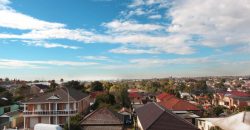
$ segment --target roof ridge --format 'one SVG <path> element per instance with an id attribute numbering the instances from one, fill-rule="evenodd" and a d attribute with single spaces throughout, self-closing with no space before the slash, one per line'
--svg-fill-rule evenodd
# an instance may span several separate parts
<path id="1" fill-rule="evenodd" d="M 165 108 L 164 108 L 157 103 L 155 102 L 152 103 L 157 104 L 155 105 L 161 109 L 161 110 L 165 111 Z"/>
<path id="2" fill-rule="evenodd" d="M 94 113 L 100 109 L 102 108 L 97 108 L 97 109 L 85 116 L 80 122 L 83 122 L 85 120 L 90 116 L 94 114 Z"/>
<path id="3" fill-rule="evenodd" d="M 113 111 L 109 108 L 105 107 L 102 107 L 98 108 L 84 117 L 80 122 L 81 122 L 81 125 L 86 119 L 87 121 L 87 118 L 93 115 L 98 111 L 102 109 L 107 109 L 112 115 L 112 117 L 114 117 L 118 119 L 120 124 L 123 124 L 123 122 L 118 116 L 115 112 L 116 111 Z"/>
<path id="4" fill-rule="evenodd" d="M 67 94 L 65 95 L 69 95 L 69 97 L 70 97 L 76 101 L 78 100 L 76 99 L 75 98 L 71 96 L 70 91 L 69 89 L 71 88 L 64 86 L 63 85 L 62 90 L 64 88 L 68 89 L 67 90 L 63 92 Z M 67 91 L 67 92 L 66 93 L 66 91 Z"/>
<path id="5" fill-rule="evenodd" d="M 197 127 L 195 126 L 191 123 L 184 119 L 180 117 L 176 114 L 169 110 L 164 108 L 165 109 L 165 113 L 166 112 L 172 115 L 172 116 L 185 122 L 191 126 Z"/>
<path id="6" fill-rule="evenodd" d="M 163 108 L 159 105 L 157 103 L 153 102 L 154 103 L 148 103 L 151 104 L 155 104 L 156 106 L 162 110 L 160 115 L 158 116 L 156 120 L 155 120 L 146 128 L 144 129 L 146 130 L 152 126 L 163 114 L 165 112 L 164 108 Z"/>

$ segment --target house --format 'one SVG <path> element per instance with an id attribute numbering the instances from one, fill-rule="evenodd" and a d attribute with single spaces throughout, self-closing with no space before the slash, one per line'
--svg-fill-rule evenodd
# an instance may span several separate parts
<path id="1" fill-rule="evenodd" d="M 17 128 L 15 127 L 20 128 L 23 124 L 23 113 L 19 110 L 16 111 L 8 112 L 0 116 L 0 129 L 3 129 L 4 127 L 4 126 L 8 128 Z"/>
<path id="2" fill-rule="evenodd" d="M 90 104 L 89 99 L 89 95 L 81 92 L 72 88 L 68 88 L 64 87 L 66 88 L 59 88 L 52 92 L 45 93 L 39 96 L 35 97 L 34 97 L 28 101 L 24 102 L 24 110 L 23 114 L 24 118 L 24 128 L 33 128 L 35 124 L 40 123 L 51 124 L 55 124 L 62 125 L 67 121 L 69 117 L 77 115 L 77 114 L 87 112 Z"/>
<path id="3" fill-rule="evenodd" d="M 96 110 L 88 115 L 82 120 L 81 125 L 83 129 L 84 130 L 123 130 L 123 120 L 121 115 L 105 107 L 104 107 Z"/>
<path id="4" fill-rule="evenodd" d="M 30 93 L 35 95 L 37 94 L 44 93 L 48 88 L 49 90 L 49 86 L 48 85 L 40 84 L 32 84 L 30 88 Z"/>
<path id="5" fill-rule="evenodd" d="M 202 130 L 208 130 L 212 127 L 217 126 L 224 130 L 250 130 L 250 112 L 249 112 L 244 111 L 239 113 L 228 117 L 222 118 L 197 118 L 196 121 L 196 126 Z"/>
<path id="6" fill-rule="evenodd" d="M 196 126 L 201 130 L 209 130 L 213 127 L 214 127 L 216 126 L 212 123 L 215 122 L 221 119 L 222 118 L 197 118 L 196 121 Z"/>
<path id="7" fill-rule="evenodd" d="M 189 102 L 178 98 L 170 94 L 166 93 L 160 93 L 156 98 L 158 102 L 157 103 L 166 109 L 170 110 L 171 111 L 184 119 L 185 119 L 190 122 L 194 124 L 195 124 L 195 118 L 198 118 L 201 113 L 201 110 L 195 105 Z"/>
<path id="8" fill-rule="evenodd" d="M 95 103 L 96 97 L 100 95 L 107 94 L 107 92 L 105 91 L 94 91 L 96 92 L 91 92 L 90 95 L 90 105 L 93 105 Z"/>
<path id="9" fill-rule="evenodd" d="M 137 125 L 138 129 L 143 130 L 168 130 L 166 129 L 173 130 L 198 130 L 198 128 L 197 128 L 189 122 L 173 113 L 170 111 L 164 108 L 158 104 L 154 102 L 150 103 L 149 103 L 135 110 L 137 117 Z"/>
<path id="10" fill-rule="evenodd" d="M 173 95 L 166 93 L 162 93 L 157 96 L 156 95 L 156 99 L 158 103 L 159 104 L 165 108 L 172 111 L 184 111 L 199 112 L 200 110 L 197 106 L 191 103 L 189 103 L 189 102 L 178 98 Z"/>
<path id="11" fill-rule="evenodd" d="M 250 106 L 250 94 L 244 92 L 233 90 L 232 91 L 220 92 L 216 93 L 214 96 L 213 104 L 217 105 L 221 105 L 231 109 L 232 108 L 240 108 L 248 106 Z"/>
<path id="12" fill-rule="evenodd" d="M 156 101 L 158 102 L 162 102 L 167 100 L 175 96 L 167 93 L 162 93 L 156 96 Z"/>
<path id="13" fill-rule="evenodd" d="M 3 115 L 4 113 L 11 112 L 19 110 L 19 105 L 17 104 L 12 104 L 14 105 L 2 106 L 0 108 L 0 115 Z"/>
<path id="14" fill-rule="evenodd" d="M 179 99 L 174 97 L 170 98 L 168 100 L 161 102 L 158 103 L 167 109 L 173 111 L 200 111 L 200 109 L 196 106 L 184 100 Z"/>
<path id="15" fill-rule="evenodd" d="M 142 95 L 139 94 L 141 93 L 136 92 L 133 92 L 129 93 L 128 97 L 130 98 L 131 104 L 142 104 Z"/>
<path id="16" fill-rule="evenodd" d="M 132 124 L 132 111 L 127 108 L 123 107 L 124 108 L 120 109 L 118 113 L 122 115 L 123 117 L 124 123 L 125 125 L 129 125 Z"/>
<path id="17" fill-rule="evenodd" d="M 189 93 L 183 92 L 179 92 L 180 94 L 180 96 L 182 99 L 191 100 L 193 99 Z"/>

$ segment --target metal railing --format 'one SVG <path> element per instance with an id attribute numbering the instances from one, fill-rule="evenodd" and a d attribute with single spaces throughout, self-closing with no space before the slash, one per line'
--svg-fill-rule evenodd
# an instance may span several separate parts
<path id="1" fill-rule="evenodd" d="M 77 110 L 50 110 L 52 111 L 46 110 L 40 110 L 42 111 L 38 110 L 40 111 L 36 110 L 38 111 L 24 111 L 23 114 L 26 115 L 59 115 L 72 114 L 76 114 L 77 112 Z"/>

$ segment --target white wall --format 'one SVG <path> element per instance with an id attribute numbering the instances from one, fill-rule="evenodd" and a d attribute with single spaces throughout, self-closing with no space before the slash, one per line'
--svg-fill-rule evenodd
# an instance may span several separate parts
<path id="1" fill-rule="evenodd" d="M 211 124 L 213 123 L 203 120 L 197 120 L 197 124 L 196 124 L 199 129 L 202 130 L 208 130 L 215 125 Z"/>

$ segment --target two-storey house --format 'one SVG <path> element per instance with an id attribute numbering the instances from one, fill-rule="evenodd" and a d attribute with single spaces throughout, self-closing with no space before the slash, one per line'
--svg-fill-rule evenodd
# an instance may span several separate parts
<path id="1" fill-rule="evenodd" d="M 56 90 L 52 92 L 45 93 L 39 96 L 33 98 L 26 102 L 24 102 L 24 110 L 23 114 L 24 118 L 24 128 L 34 128 L 35 124 L 39 123 L 52 124 L 56 124 L 61 125 L 65 124 L 69 117 L 74 116 L 79 113 L 83 113 L 87 111 L 89 107 L 90 104 L 89 99 L 89 95 L 77 90 L 70 88 L 65 88 L 65 87 Z"/>

